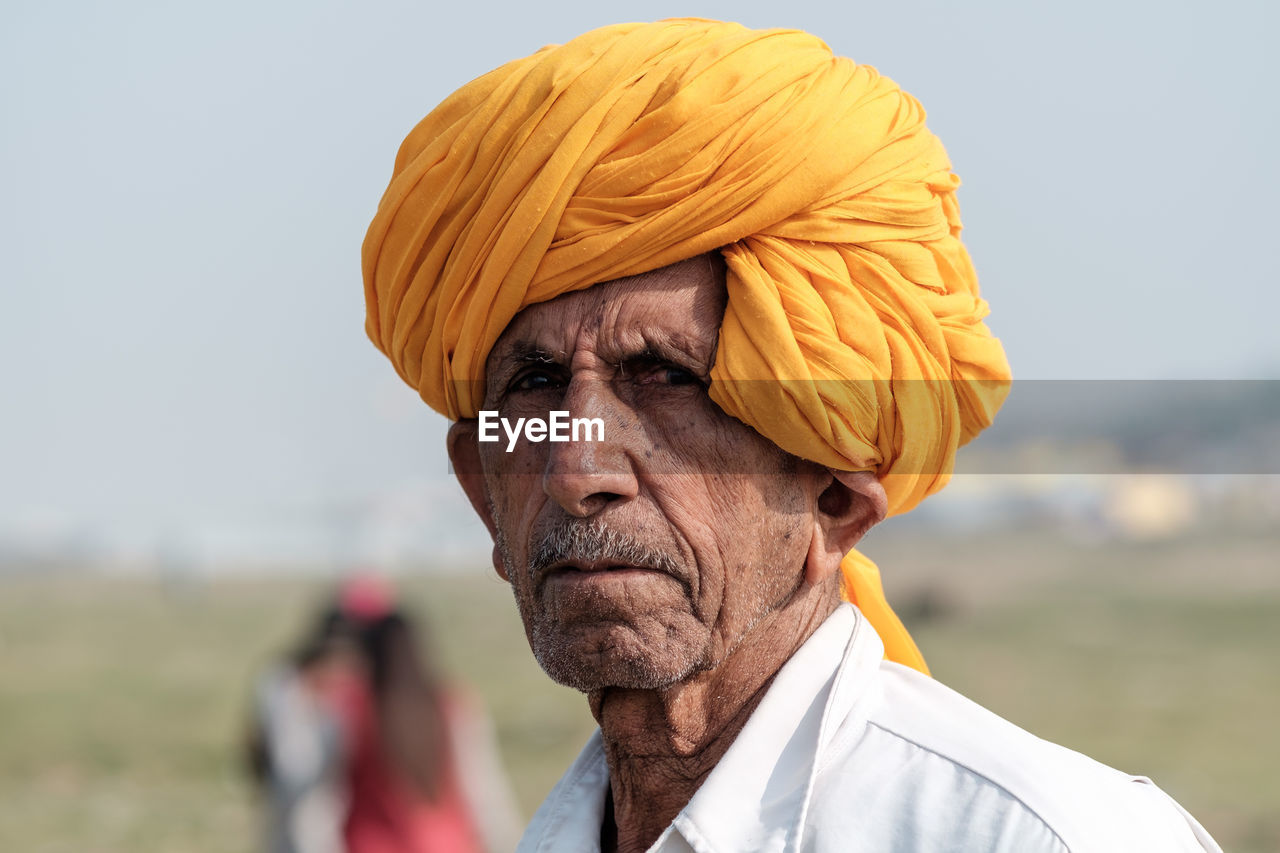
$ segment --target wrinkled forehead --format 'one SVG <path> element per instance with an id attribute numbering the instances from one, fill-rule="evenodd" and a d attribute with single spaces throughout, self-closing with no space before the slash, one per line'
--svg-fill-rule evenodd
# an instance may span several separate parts
<path id="1" fill-rule="evenodd" d="M 680 353 L 708 370 L 712 363 L 727 298 L 723 263 L 718 254 L 701 255 L 649 272 L 602 283 L 524 308 L 508 325 L 488 356 L 486 374 L 491 375 L 510 359 L 537 356 L 565 363 L 580 346 L 589 345 L 605 360 L 623 359 L 645 351 Z"/>

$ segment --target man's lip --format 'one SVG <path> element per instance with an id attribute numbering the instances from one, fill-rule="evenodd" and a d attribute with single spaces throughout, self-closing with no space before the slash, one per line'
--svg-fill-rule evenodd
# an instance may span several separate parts
<path id="1" fill-rule="evenodd" d="M 592 575 L 602 576 L 614 572 L 644 572 L 666 574 L 660 570 L 648 566 L 636 565 L 607 560 L 589 561 L 558 561 L 539 572 L 536 583 L 539 588 L 557 577 L 571 577 L 575 575 L 587 576 Z"/>
<path id="2" fill-rule="evenodd" d="M 660 571 L 647 566 L 629 564 L 606 560 L 596 561 L 566 561 L 553 564 L 545 570 L 544 575 L 548 576 L 564 572 L 599 572 L 625 570 L 652 571 Z"/>
<path id="3" fill-rule="evenodd" d="M 602 582 L 606 576 L 616 575 L 623 577 L 629 575 L 642 573 L 670 577 L 684 588 L 687 594 L 692 595 L 689 582 L 682 577 L 672 572 L 651 566 L 632 564 L 607 559 L 595 561 L 572 560 L 556 562 L 541 570 L 535 578 L 535 588 L 540 595 L 545 586 L 560 578 L 565 582 L 573 583 L 572 579 L 577 577 L 579 582 L 587 582 L 589 578 L 599 578 Z"/>

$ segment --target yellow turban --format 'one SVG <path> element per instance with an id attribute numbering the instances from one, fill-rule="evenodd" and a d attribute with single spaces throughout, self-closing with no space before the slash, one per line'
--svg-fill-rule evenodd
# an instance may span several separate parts
<path id="1" fill-rule="evenodd" d="M 727 261 L 727 303 L 709 392 L 718 405 L 787 451 L 838 470 L 877 470 L 893 513 L 904 512 L 947 483 L 957 447 L 989 424 L 1007 389 L 1008 367 L 1001 347 L 982 321 L 988 311 L 963 244 L 954 192 L 959 182 L 938 139 L 927 130 L 919 103 L 873 69 L 833 55 L 823 41 L 799 31 L 753 29 L 700 19 L 608 26 L 500 67 L 461 88 L 430 113 L 405 139 L 363 248 L 368 335 L 429 405 L 452 418 L 477 416 L 487 355 L 506 326 L 523 308 L 596 283 L 634 275 L 717 249 Z M 917 648 L 885 600 L 875 565 L 855 551 L 843 561 L 844 589 L 885 639 L 887 657 L 927 672 Z"/>

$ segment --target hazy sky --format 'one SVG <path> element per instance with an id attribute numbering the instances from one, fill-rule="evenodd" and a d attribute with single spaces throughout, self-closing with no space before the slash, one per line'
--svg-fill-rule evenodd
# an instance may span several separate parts
<path id="1" fill-rule="evenodd" d="M 142 538 L 223 518 L 279 518 L 356 505 L 388 490 L 437 488 L 445 474 L 442 419 L 424 408 L 364 337 L 359 247 L 404 133 L 452 89 L 502 62 L 605 23 L 689 14 L 811 30 L 842 54 L 876 66 L 922 100 L 961 177 L 965 236 L 1018 378 L 1280 378 L 1280 289 L 1274 265 L 1280 128 L 1274 4 L 1080 3 L 992 3 L 470 3 L 410 2 L 8 3 L 0 43 L 0 282 L 0 533 L 74 523 L 103 535 Z"/>

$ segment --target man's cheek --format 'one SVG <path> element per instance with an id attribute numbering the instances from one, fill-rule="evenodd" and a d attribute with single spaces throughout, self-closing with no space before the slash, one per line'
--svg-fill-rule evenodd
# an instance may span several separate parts
<path id="1" fill-rule="evenodd" d="M 488 443 L 481 446 L 481 456 L 484 470 L 492 476 L 501 478 L 522 477 L 529 477 L 542 470 L 534 456 L 518 445 L 510 452 L 506 451 L 504 443 Z"/>
<path id="2" fill-rule="evenodd" d="M 515 531 L 524 521 L 524 517 L 530 510 L 531 505 L 538 503 L 537 498 L 542 492 L 542 472 L 517 471 L 486 464 L 485 471 L 486 483 L 502 521 L 506 524 L 508 535 L 514 535 Z"/>

